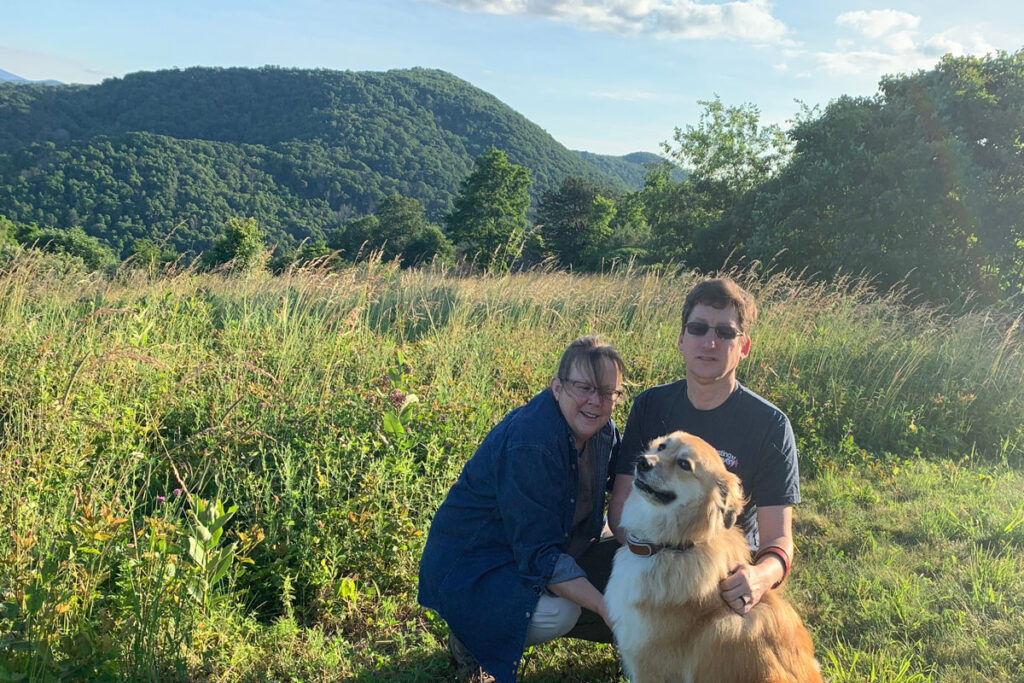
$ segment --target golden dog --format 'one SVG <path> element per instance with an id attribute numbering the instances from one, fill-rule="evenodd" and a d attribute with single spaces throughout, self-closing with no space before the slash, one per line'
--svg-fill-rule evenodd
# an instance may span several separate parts
<path id="1" fill-rule="evenodd" d="M 634 488 L 623 507 L 622 524 L 632 542 L 617 551 L 605 597 L 626 674 L 636 683 L 691 682 L 695 683 L 822 682 L 809 633 L 792 607 L 774 591 L 768 591 L 746 616 L 737 615 L 722 599 L 718 588 L 730 562 L 751 560 L 745 536 L 734 524 L 744 505 L 740 480 L 725 468 L 716 450 L 702 439 L 681 431 L 654 440 L 637 462 Z M 651 554 L 636 554 L 647 546 Z"/>

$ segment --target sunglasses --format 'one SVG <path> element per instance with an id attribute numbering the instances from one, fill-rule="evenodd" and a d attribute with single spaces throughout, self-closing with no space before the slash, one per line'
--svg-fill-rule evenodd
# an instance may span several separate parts
<path id="1" fill-rule="evenodd" d="M 687 322 L 684 326 L 687 333 L 696 337 L 703 337 L 710 329 L 714 329 L 717 337 L 722 340 L 732 340 L 743 333 L 730 325 L 725 324 L 712 326 L 706 323 L 700 322 Z"/>

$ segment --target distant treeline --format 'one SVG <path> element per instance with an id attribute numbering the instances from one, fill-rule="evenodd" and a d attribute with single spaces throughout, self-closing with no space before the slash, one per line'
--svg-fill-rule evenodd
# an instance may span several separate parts
<path id="1" fill-rule="evenodd" d="M 445 73 L 418 69 L 371 74 L 273 69 L 195 69 L 134 75 L 88 87 L 0 86 L 0 212 L 8 217 L 6 233 L 25 244 L 45 233 L 54 249 L 66 249 L 53 230 L 76 236 L 63 241 L 108 250 L 107 260 L 161 261 L 202 251 L 209 265 L 276 245 L 271 268 L 314 259 L 344 263 L 376 250 L 405 264 L 462 259 L 484 268 L 512 268 L 544 262 L 585 272 L 628 260 L 640 265 L 678 264 L 710 271 L 744 259 L 829 276 L 839 271 L 873 274 L 880 286 L 900 284 L 937 303 L 972 296 L 988 302 L 1018 296 L 1024 283 L 1024 62 L 1023 52 L 983 57 L 944 57 L 933 70 L 884 78 L 874 98 L 842 97 L 822 109 L 804 109 L 790 131 L 760 124 L 757 107 L 706 101 L 699 123 L 676 130 L 659 164 L 653 156 L 609 158 L 569 151 L 496 99 Z"/>

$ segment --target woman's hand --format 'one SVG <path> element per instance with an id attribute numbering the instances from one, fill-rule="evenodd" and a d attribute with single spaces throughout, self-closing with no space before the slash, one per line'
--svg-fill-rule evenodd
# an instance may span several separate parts
<path id="1" fill-rule="evenodd" d="M 608 610 L 606 602 L 602 599 L 600 607 L 602 608 L 597 612 L 602 618 L 610 630 L 614 633 L 614 626 L 613 621 Z"/>

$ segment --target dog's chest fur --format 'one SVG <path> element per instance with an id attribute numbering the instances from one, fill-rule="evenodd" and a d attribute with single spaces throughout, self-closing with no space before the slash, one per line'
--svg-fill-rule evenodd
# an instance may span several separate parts
<path id="1" fill-rule="evenodd" d="M 606 602 L 615 627 L 616 638 L 627 674 L 636 679 L 636 659 L 653 648 L 658 649 L 660 643 L 670 642 L 677 651 L 681 641 L 685 642 L 692 618 L 709 611 L 702 602 L 709 599 L 717 609 L 719 601 L 718 592 L 719 571 L 712 566 L 717 562 L 700 548 L 682 552 L 663 550 L 651 557 L 634 555 L 626 546 L 617 551 L 606 594 Z M 693 681 L 694 672 L 687 667 L 685 660 L 673 657 L 672 680 L 683 682 Z"/>

